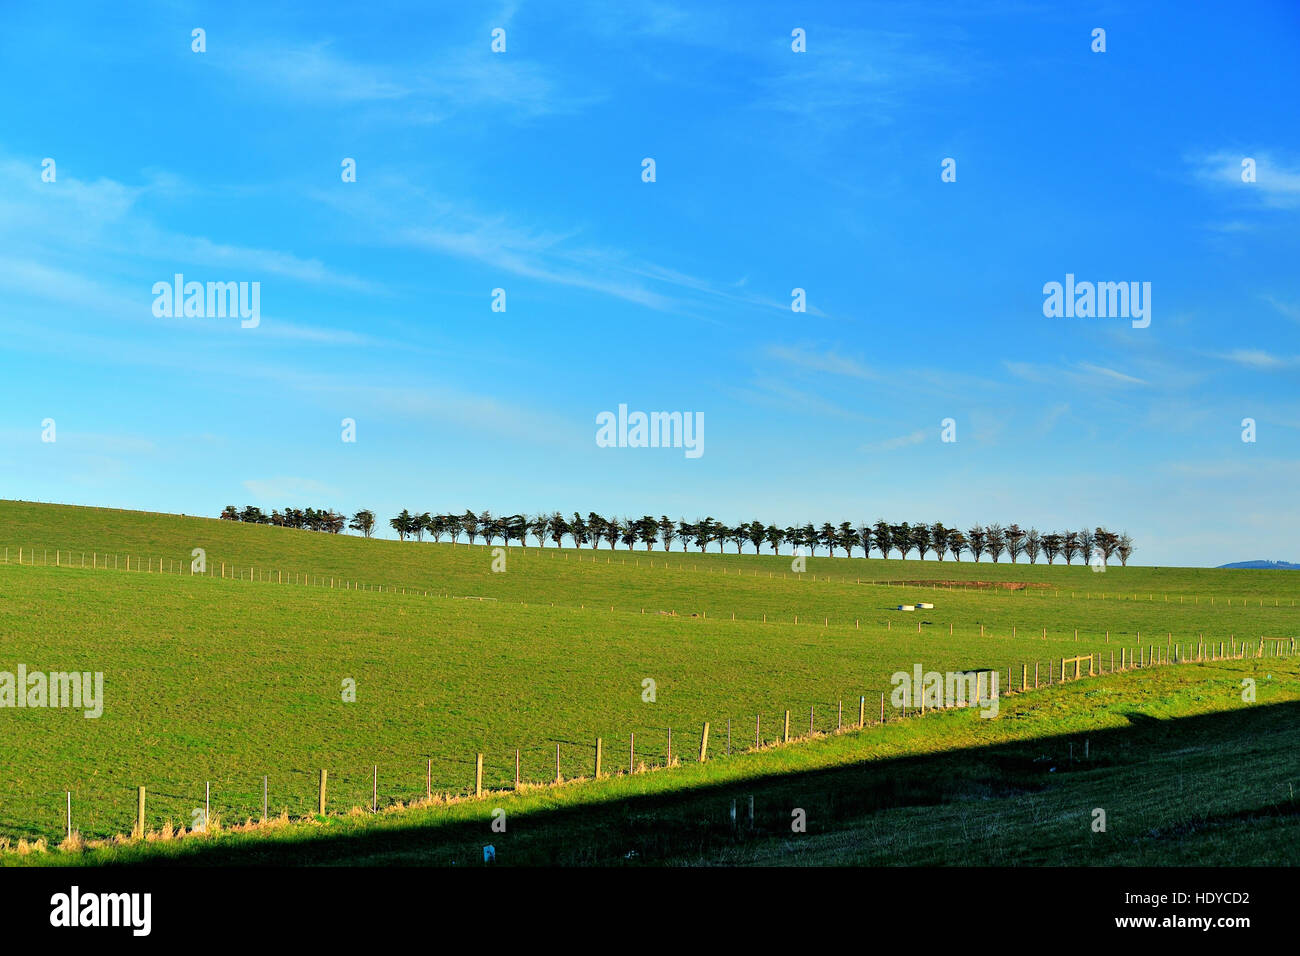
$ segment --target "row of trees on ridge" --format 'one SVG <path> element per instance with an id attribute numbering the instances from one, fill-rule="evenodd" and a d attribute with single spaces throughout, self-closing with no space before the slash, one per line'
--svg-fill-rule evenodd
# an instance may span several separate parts
<path id="1" fill-rule="evenodd" d="M 414 513 L 405 509 L 387 522 L 401 540 L 459 541 L 463 535 L 472 545 L 482 538 L 486 544 L 518 542 L 525 547 L 531 535 L 540 547 L 549 541 L 560 547 L 567 538 L 575 548 L 625 545 L 629 550 L 639 544 L 651 551 L 659 541 L 667 552 L 680 540 L 683 551 L 693 544 L 702 552 L 711 544 L 735 546 L 737 553 L 749 545 L 759 554 L 765 545 L 775 554 L 783 545 L 814 556 L 820 546 L 851 558 L 856 550 L 869 559 L 873 551 L 886 558 L 893 552 L 906 560 L 914 551 L 921 560 L 931 553 L 941 562 L 947 555 L 958 562 L 965 553 L 977 562 L 986 555 L 996 564 L 1005 553 L 1014 564 L 1023 555 L 1032 565 L 1042 557 L 1049 565 L 1059 558 L 1069 565 L 1077 559 L 1087 562 L 1099 554 L 1106 563 L 1115 555 L 1125 567 L 1135 547 L 1128 533 L 1114 533 L 1102 527 L 1042 534 L 1035 528 L 1022 529 L 1019 525 L 977 524 L 965 532 L 939 523 L 891 524 L 879 519 L 874 525 L 850 522 L 796 525 L 783 528 L 755 520 L 730 526 L 708 517 L 693 522 L 646 515 L 639 518 L 607 518 L 590 511 L 585 518 L 576 512 L 568 519 L 556 511 L 551 514 L 494 516 L 490 512 L 454 514 Z M 333 511 L 287 509 L 267 514 L 252 505 L 240 510 L 227 505 L 220 518 L 337 533 L 346 528 L 371 538 L 378 523 L 372 511 L 360 510 L 349 519 Z"/>

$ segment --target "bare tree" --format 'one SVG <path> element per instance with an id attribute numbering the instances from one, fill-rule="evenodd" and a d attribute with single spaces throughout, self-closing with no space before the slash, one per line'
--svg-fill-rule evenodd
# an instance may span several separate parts
<path id="1" fill-rule="evenodd" d="M 1005 530 L 997 523 L 993 523 L 986 527 L 986 548 L 993 562 L 997 562 L 1006 545 Z"/>
<path id="2" fill-rule="evenodd" d="M 1007 550 L 1013 564 L 1017 562 L 1019 556 L 1022 552 L 1024 543 L 1025 533 L 1017 524 L 1013 523 L 1005 530 L 1005 538 Z"/>
<path id="3" fill-rule="evenodd" d="M 770 525 L 765 529 L 764 536 L 766 542 L 771 547 L 773 554 L 777 554 L 782 544 L 786 541 L 784 530 L 775 525 Z"/>
<path id="4" fill-rule="evenodd" d="M 1111 556 L 1116 550 L 1118 543 L 1118 536 L 1104 528 L 1096 527 L 1093 536 L 1094 547 L 1101 552 L 1104 560 L 1108 563 Z"/>
<path id="5" fill-rule="evenodd" d="M 943 561 L 945 552 L 947 551 L 949 542 L 949 532 L 941 522 L 936 522 L 931 525 L 929 530 L 931 543 L 939 561 Z"/>
<path id="6" fill-rule="evenodd" d="M 1031 527 L 1025 536 L 1024 545 L 1024 551 L 1028 556 L 1031 564 L 1036 564 L 1037 560 L 1042 549 L 1042 539 L 1040 534 L 1037 529 Z"/>
<path id="7" fill-rule="evenodd" d="M 1081 531 L 1076 533 L 1076 542 L 1081 560 L 1085 563 L 1090 563 L 1093 555 L 1093 551 L 1095 540 L 1092 532 L 1085 528 Z"/>
<path id="8" fill-rule="evenodd" d="M 952 529 L 948 532 L 947 541 L 947 547 L 954 560 L 959 562 L 961 558 L 961 553 L 968 548 L 968 542 L 965 534 L 957 529 Z"/>
<path id="9" fill-rule="evenodd" d="M 1071 531 L 1067 531 L 1061 535 L 1062 541 L 1061 552 L 1065 559 L 1067 566 L 1071 564 L 1073 558 L 1079 554 L 1079 546 L 1078 533 Z"/>
<path id="10" fill-rule="evenodd" d="M 543 547 L 551 529 L 552 516 L 545 513 L 539 513 L 532 518 L 528 524 L 528 528 L 538 540 L 538 547 Z"/>
<path id="11" fill-rule="evenodd" d="M 911 526 L 912 536 L 913 543 L 917 550 L 919 559 L 923 561 L 927 552 L 930 550 L 932 542 L 929 525 L 926 523 L 919 523 Z"/>
<path id="12" fill-rule="evenodd" d="M 659 533 L 664 546 L 665 552 L 670 552 L 673 541 L 677 538 L 677 525 L 666 516 L 661 516 L 659 526 Z"/>
<path id="13" fill-rule="evenodd" d="M 892 541 L 892 527 L 882 519 L 876 522 L 873 528 L 873 537 L 875 545 L 882 558 L 888 558 L 893 546 Z"/>

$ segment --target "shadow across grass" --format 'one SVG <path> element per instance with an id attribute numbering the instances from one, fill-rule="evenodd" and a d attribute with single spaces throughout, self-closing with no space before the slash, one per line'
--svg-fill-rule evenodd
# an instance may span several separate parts
<path id="1" fill-rule="evenodd" d="M 927 756 L 870 759 L 860 738 L 861 761 L 819 770 L 770 769 L 740 782 L 682 784 L 682 788 L 627 796 L 637 777 L 578 784 L 560 800 L 539 790 L 473 802 L 473 820 L 434 808 L 389 815 L 323 818 L 319 828 L 295 826 L 280 833 L 156 844 L 145 853 L 129 845 L 85 862 L 198 865 L 482 865 L 483 846 L 494 845 L 498 866 L 750 863 L 1059 864 L 1084 862 L 1157 864 L 1184 860 L 1191 840 L 1214 858 L 1216 831 L 1238 832 L 1264 820 L 1284 821 L 1290 842 L 1279 849 L 1284 862 L 1300 862 L 1300 806 L 1286 784 L 1300 775 L 1300 758 L 1294 746 L 1300 703 L 1289 702 L 1171 719 L 1130 712 L 1128 727 L 1092 730 L 1084 734 L 1069 734 L 957 749 Z M 1105 833 L 1088 827 L 1095 806 L 1107 807 L 1113 824 Z M 1014 846 L 1014 857 L 980 847 L 991 833 Z M 855 735 L 843 735 L 807 745 L 852 748 Z M 506 833 L 491 830 L 492 810 L 505 809 Z M 800 810 L 806 829 L 793 829 Z"/>

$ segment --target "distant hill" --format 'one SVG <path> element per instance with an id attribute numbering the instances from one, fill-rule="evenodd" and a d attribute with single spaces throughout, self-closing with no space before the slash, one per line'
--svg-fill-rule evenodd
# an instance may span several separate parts
<path id="1" fill-rule="evenodd" d="M 1300 570 L 1300 564 L 1281 561 L 1254 560 L 1250 561 L 1232 563 L 1218 566 L 1223 569 L 1262 569 L 1285 570 Z"/>

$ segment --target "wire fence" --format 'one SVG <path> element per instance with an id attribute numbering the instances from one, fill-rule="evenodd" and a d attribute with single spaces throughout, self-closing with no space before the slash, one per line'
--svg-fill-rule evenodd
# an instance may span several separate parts
<path id="1" fill-rule="evenodd" d="M 411 754 L 408 760 L 309 768 L 282 768 L 178 785 L 174 782 L 116 786 L 98 792 L 99 801 L 82 801 L 76 791 L 48 792 L 35 819 L 18 821 L 0 812 L 0 828 L 15 840 L 57 843 L 73 833 L 88 840 L 203 832 L 211 820 L 225 827 L 278 819 L 301 820 L 318 816 L 323 805 L 327 814 L 376 813 L 415 805 L 478 798 L 525 788 L 556 786 L 596 778 L 625 777 L 703 762 L 735 759 L 762 750 L 916 719 L 957 709 L 985 708 L 1004 698 L 1096 676 L 1195 662 L 1295 656 L 1295 638 L 1242 642 L 1156 644 L 1047 660 L 1028 661 L 997 672 L 999 688 L 988 669 L 963 673 L 987 676 L 989 693 L 954 702 L 940 684 L 927 684 L 919 696 L 899 693 L 899 685 L 850 698 L 803 700 L 778 710 L 770 707 L 685 726 L 645 726 L 587 740 L 549 738 L 510 748 L 495 747 L 454 757 Z"/>
<path id="2" fill-rule="evenodd" d="M 304 586 L 395 595 L 416 596 L 501 603 L 500 597 L 455 594 L 451 591 L 416 587 L 408 585 L 361 582 L 349 577 L 292 569 L 258 567 L 246 564 L 193 558 L 190 562 L 158 555 L 139 555 L 57 549 L 51 550 L 20 546 L 6 546 L 0 563 L 36 566 L 167 574 L 289 586 Z M 864 619 L 859 615 L 851 617 L 839 611 L 783 615 L 767 612 L 757 614 L 732 611 L 715 612 L 711 618 L 707 609 L 677 611 L 677 607 L 655 608 L 644 604 L 632 607 L 581 602 L 576 609 L 597 611 L 607 607 L 610 613 L 624 612 L 659 615 L 674 618 L 682 617 L 770 624 L 862 628 Z M 925 582 L 871 581 L 868 585 L 906 588 L 914 592 Z M 867 624 L 883 626 L 888 632 L 894 630 L 892 618 L 867 619 Z M 931 590 L 967 590 L 970 583 L 963 583 L 961 588 L 931 582 Z M 1175 595 L 1180 603 L 1201 604 L 1200 595 Z M 1017 636 L 1016 624 L 1007 635 L 996 632 L 986 634 L 986 625 L 980 624 L 980 636 Z M 1231 598 L 1224 598 L 1226 606 L 1249 607 L 1248 599 L 1239 597 L 1233 606 Z M 531 605 L 574 609 L 573 604 L 535 602 Z M 926 604 L 898 605 L 898 611 L 924 609 Z M 918 620 L 915 627 L 918 632 L 933 622 Z M 1093 592 L 1072 592 L 1070 596 L 1096 597 Z M 802 580 L 810 579 L 801 573 L 781 572 Z M 722 574 L 742 575 L 742 568 L 729 572 L 724 568 Z M 1215 607 L 1219 596 L 1211 595 L 1207 603 Z M 1257 598 L 1256 607 L 1268 607 L 1264 598 Z M 1283 607 L 1282 598 L 1274 598 L 1272 607 Z M 1118 594 L 1111 594 L 1109 599 L 1130 600 Z M 594 562 L 598 557 L 578 554 L 579 561 L 589 557 Z M 1080 629 L 1073 628 L 1074 639 L 1079 640 Z M 997 588 L 1009 595 L 1020 592 Z M 1108 592 L 1100 592 L 1101 599 L 1107 599 Z M 948 624 L 948 633 L 953 634 L 953 624 Z M 1133 594 L 1131 600 L 1138 600 L 1142 595 Z M 1154 602 L 1156 597 L 1153 592 L 1147 597 Z M 1109 643 L 1109 631 L 1105 631 L 1105 640 Z M 1289 606 L 1294 607 L 1295 599 L 1291 597 Z"/>
<path id="3" fill-rule="evenodd" d="M 146 832 L 194 830 L 212 818 L 232 823 L 283 816 L 299 820 L 320 811 L 322 769 L 327 770 L 326 809 L 355 808 L 375 812 L 397 805 L 595 777 L 598 749 L 601 776 L 642 773 L 702 759 L 723 759 L 798 740 L 843 732 L 951 708 L 927 705 L 925 698 L 899 708 L 891 703 L 892 691 L 874 690 L 853 699 L 791 699 L 789 709 L 760 708 L 710 721 L 706 748 L 702 725 L 672 728 L 646 725 L 589 741 L 551 738 L 488 751 L 456 758 L 412 752 L 408 761 L 325 768 L 276 768 L 179 787 L 173 782 L 146 788 L 143 827 Z M 1229 638 L 1207 642 L 1201 633 L 1192 641 L 1143 642 L 1140 631 L 1132 642 L 1118 634 L 1113 647 L 1084 654 L 1008 665 L 1003 693 L 1019 693 L 1082 677 L 1195 661 L 1294 656 L 1296 637 Z M 165 556 L 5 547 L 3 563 L 198 576 L 229 580 L 439 597 L 439 592 L 397 585 L 362 583 L 342 577 L 221 562 L 198 565 Z M 81 802 L 74 790 L 49 793 L 35 819 L 15 820 L 0 806 L 0 833 L 16 839 L 57 841 L 74 832 L 86 838 L 105 839 L 140 830 L 138 789 L 124 785 L 100 791 L 100 800 Z M 998 635 L 981 623 L 980 636 L 1048 637 L 1047 629 L 1007 627 Z M 830 626 L 830 614 L 802 622 L 796 616 L 774 623 Z M 840 618 L 835 625 L 861 628 L 861 619 Z M 894 620 L 874 622 L 890 631 Z M 442 592 L 443 597 L 481 599 Z"/>

